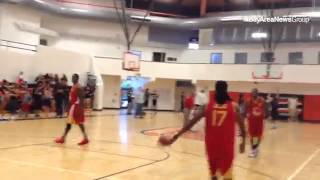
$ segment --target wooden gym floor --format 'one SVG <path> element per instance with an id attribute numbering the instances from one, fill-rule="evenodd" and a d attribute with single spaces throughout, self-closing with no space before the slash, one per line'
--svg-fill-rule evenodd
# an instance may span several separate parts
<path id="1" fill-rule="evenodd" d="M 87 119 L 87 128 L 92 142 L 86 147 L 78 147 L 76 143 L 82 139 L 78 127 L 73 127 L 65 145 L 57 145 L 52 142 L 62 131 L 64 127 L 64 119 L 51 119 L 16 121 L 6 121 L 0 122 L 0 180 L 91 180 L 95 179 L 126 180 L 209 180 L 203 141 L 185 138 L 179 140 L 171 147 L 162 148 L 157 146 L 157 137 L 144 135 L 140 131 L 151 129 L 169 127 L 179 127 L 182 122 L 182 115 L 178 113 L 159 112 L 154 116 L 149 113 L 144 119 L 136 119 L 122 115 L 117 111 L 103 111 Z M 266 131 L 259 158 L 253 159 L 248 159 L 249 145 L 245 154 L 236 154 L 234 173 L 235 180 L 320 180 L 320 125 L 290 122 L 291 123 L 278 123 L 279 128 L 273 131 L 267 123 Z"/>

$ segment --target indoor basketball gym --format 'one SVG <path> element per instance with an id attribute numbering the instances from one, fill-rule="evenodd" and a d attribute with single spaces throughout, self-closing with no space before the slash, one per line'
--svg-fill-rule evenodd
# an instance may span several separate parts
<path id="1" fill-rule="evenodd" d="M 320 2 L 314 0 L 116 0 L 0 0 L 0 179 L 7 180 L 34 179 L 63 180 L 148 180 L 211 180 L 205 143 L 206 123 L 204 118 L 187 131 L 172 145 L 164 146 L 166 142 L 197 116 L 197 106 L 205 107 L 218 95 L 216 84 L 222 80 L 228 83 L 228 94 L 233 101 L 246 108 L 253 95 L 253 89 L 257 89 L 259 98 L 265 103 L 263 115 L 264 130 L 258 156 L 250 157 L 251 145 L 247 133 L 244 153 L 239 153 L 238 143 L 243 142 L 239 128 L 235 129 L 235 154 L 232 168 L 234 180 L 320 180 L 320 125 L 320 81 L 318 77 L 320 70 L 320 24 Z M 248 130 L 248 112 L 244 111 L 242 119 Z"/>

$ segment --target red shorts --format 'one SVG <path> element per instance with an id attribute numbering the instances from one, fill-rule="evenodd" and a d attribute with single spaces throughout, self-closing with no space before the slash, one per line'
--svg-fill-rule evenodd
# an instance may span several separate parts
<path id="1" fill-rule="evenodd" d="M 232 169 L 233 162 L 233 158 L 223 157 L 211 159 L 208 155 L 208 162 L 210 170 L 211 176 L 216 176 L 217 172 L 220 171 L 221 175 L 225 175 L 230 169 Z"/>
<path id="2" fill-rule="evenodd" d="M 257 137 L 261 138 L 263 134 L 264 126 L 264 118 L 262 117 L 258 117 L 260 118 L 248 118 L 248 127 L 249 135 L 252 137 Z"/>
<path id="3" fill-rule="evenodd" d="M 230 144 L 218 143 L 207 142 L 209 140 L 206 140 L 206 149 L 207 154 L 208 162 L 210 169 L 211 175 L 214 176 L 217 174 L 217 170 L 218 171 L 223 175 L 229 171 L 232 167 L 234 156 L 234 150 L 233 143 Z"/>
<path id="4" fill-rule="evenodd" d="M 82 108 L 77 104 L 73 104 L 75 105 L 71 105 L 69 112 L 69 115 L 67 123 L 76 124 L 83 124 L 85 120 L 84 113 L 84 108 Z"/>
<path id="5" fill-rule="evenodd" d="M 22 111 L 27 113 L 28 112 L 30 111 L 31 105 L 29 104 L 22 104 L 22 108 L 21 106 Z"/>

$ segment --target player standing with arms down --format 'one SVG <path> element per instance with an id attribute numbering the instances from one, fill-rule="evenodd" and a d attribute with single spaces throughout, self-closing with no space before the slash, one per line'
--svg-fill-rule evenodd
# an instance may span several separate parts
<path id="1" fill-rule="evenodd" d="M 65 139 L 69 132 L 72 126 L 72 124 L 77 124 L 80 128 L 83 135 L 83 140 L 77 144 L 80 145 L 84 145 L 89 143 L 89 141 L 85 130 L 84 123 L 85 119 L 84 114 L 84 91 L 82 87 L 80 86 L 79 81 L 79 75 L 77 74 L 73 74 L 72 79 L 73 85 L 71 89 L 69 99 L 70 97 L 70 102 L 69 109 L 68 118 L 66 126 L 64 133 L 61 137 L 56 139 L 55 142 L 59 144 L 63 144 L 65 141 Z"/>
<path id="2" fill-rule="evenodd" d="M 175 136 L 171 137 L 161 136 L 159 142 L 163 145 L 169 145 L 173 143 L 184 133 L 190 129 L 194 125 L 204 116 L 206 120 L 205 140 L 208 162 L 210 168 L 212 180 L 217 180 L 219 172 L 223 176 L 225 180 L 232 180 L 232 167 L 234 156 L 235 125 L 236 121 L 237 122 L 241 130 L 242 141 L 240 145 L 240 152 L 243 153 L 245 149 L 245 136 L 246 136 L 244 123 L 240 116 L 239 109 L 238 105 L 230 99 L 227 90 L 228 86 L 225 81 L 218 81 L 216 84 L 216 93 L 214 97 L 210 99 L 208 104 L 204 110 L 195 115 L 195 117 L 184 126 Z"/>
<path id="3" fill-rule="evenodd" d="M 246 107 L 247 111 L 248 125 L 248 129 L 250 137 L 250 139 L 252 151 L 249 156 L 250 157 L 254 158 L 258 156 L 259 151 L 259 147 L 263 133 L 264 126 L 265 108 L 265 100 L 261 97 L 259 97 L 259 93 L 257 89 L 253 89 L 252 91 L 252 95 L 251 100 L 248 101 Z"/>

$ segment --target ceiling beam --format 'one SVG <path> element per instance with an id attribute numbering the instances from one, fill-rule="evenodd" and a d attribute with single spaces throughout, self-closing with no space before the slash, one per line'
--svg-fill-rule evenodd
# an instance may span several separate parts
<path id="1" fill-rule="evenodd" d="M 200 3 L 200 14 L 201 16 L 205 16 L 207 13 L 207 0 L 201 0 Z"/>

